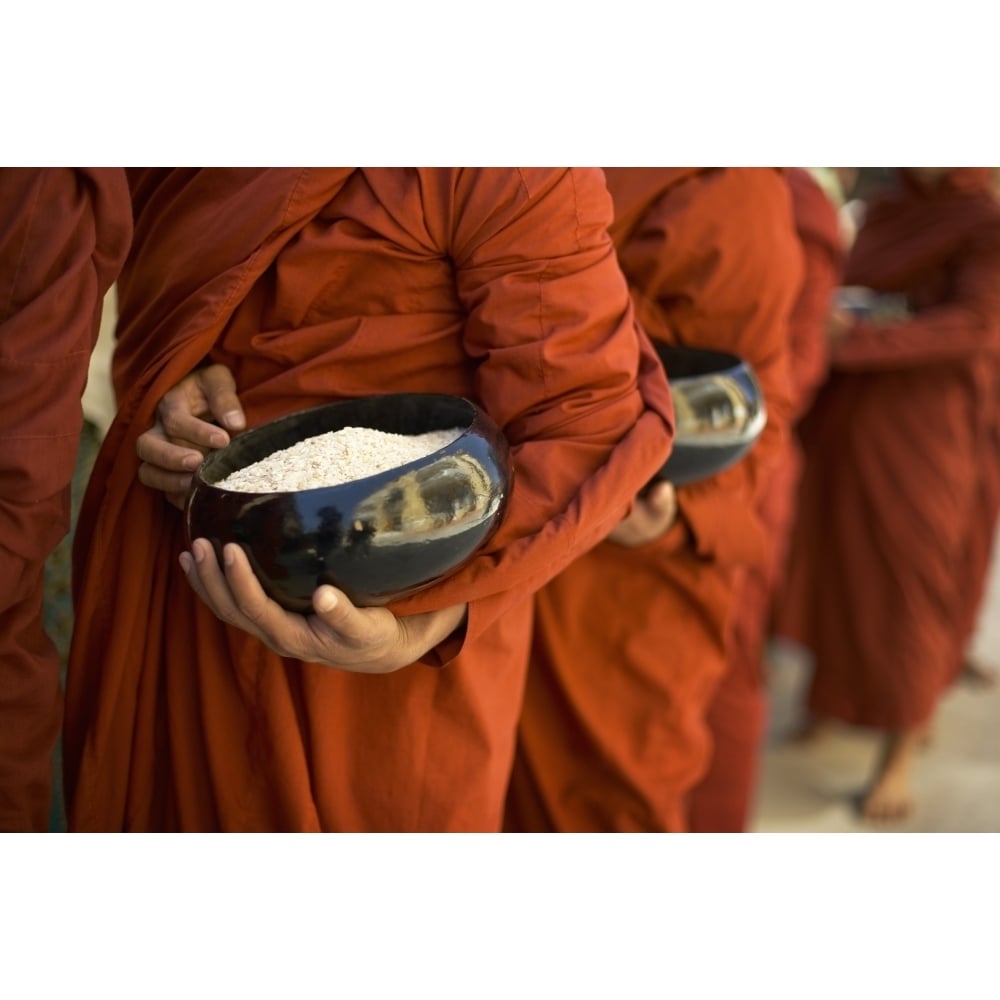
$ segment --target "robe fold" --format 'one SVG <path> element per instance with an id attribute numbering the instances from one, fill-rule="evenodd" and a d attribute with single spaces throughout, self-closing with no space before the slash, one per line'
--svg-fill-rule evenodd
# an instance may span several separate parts
<path id="1" fill-rule="evenodd" d="M 757 508 L 769 540 L 766 563 L 746 569 L 735 597 L 728 670 L 715 695 L 708 716 L 713 748 L 710 768 L 688 797 L 691 832 L 742 832 L 746 828 L 752 805 L 767 717 L 763 656 L 770 624 L 772 602 L 787 558 L 789 538 L 794 520 L 795 495 L 801 467 L 801 451 L 794 427 L 761 492 Z M 795 424 L 807 410 L 826 375 L 828 363 L 825 328 L 832 296 L 843 268 L 845 256 L 837 207 L 806 169 L 791 168 L 784 171 L 791 195 L 796 230 L 802 248 L 804 275 L 789 321 L 789 368 L 792 390 L 790 417 Z"/>
<path id="2" fill-rule="evenodd" d="M 705 715 L 726 668 L 727 631 L 738 574 L 764 559 L 767 539 L 756 505 L 760 486 L 783 443 L 790 404 L 787 365 L 787 320 L 801 277 L 801 261 L 786 184 L 776 169 L 686 169 L 609 169 L 605 172 L 615 205 L 614 241 L 643 327 L 650 336 L 674 344 L 731 352 L 749 360 L 758 374 L 771 417 L 759 440 L 744 460 L 720 475 L 678 489 L 679 519 L 662 538 L 636 549 L 605 542 L 583 555 L 538 592 L 532 656 L 505 819 L 510 831 L 679 831 L 687 828 L 686 795 L 708 766 L 712 746 Z"/>
<path id="3" fill-rule="evenodd" d="M 70 491 L 83 420 L 81 399 L 99 327 L 102 301 L 124 258 L 131 232 L 128 191 L 123 172 L 108 169 L 0 168 L 0 482 L 0 831 L 38 832 L 48 829 L 53 756 L 62 714 L 59 655 L 43 629 L 44 561 L 70 528 Z"/>
<path id="4" fill-rule="evenodd" d="M 960 667 L 986 569 L 997 500 L 997 377 L 1000 354 L 1000 208 L 984 169 L 954 169 L 935 188 L 924 187 L 903 169 L 897 186 L 872 203 L 848 259 L 844 283 L 906 296 L 912 317 L 880 325 L 861 319 L 831 354 L 832 373 L 803 424 L 805 462 L 787 580 L 780 611 L 780 630 L 802 642 L 817 658 L 808 706 L 815 715 L 888 731 L 924 725 Z"/>
<path id="5" fill-rule="evenodd" d="M 611 200 L 598 170 L 388 169 L 151 170 L 131 173 L 136 237 L 119 285 L 120 318 L 114 374 L 120 409 L 95 466 L 75 541 L 77 628 L 70 659 L 65 736 L 67 798 L 71 828 L 78 830 L 486 831 L 499 829 L 530 640 L 531 592 L 605 535 L 670 450 L 673 413 L 666 382 L 650 347 L 641 337 L 610 237 Z M 183 376 L 206 361 L 231 367 L 250 425 L 327 401 L 385 392 L 445 392 L 469 397 L 489 411 L 511 443 L 516 478 L 504 524 L 482 552 L 454 576 L 393 606 L 402 615 L 469 602 L 468 627 L 418 663 L 389 675 L 362 675 L 279 657 L 254 638 L 217 620 L 188 587 L 177 560 L 185 545 L 181 515 L 136 479 L 135 439 L 153 423 L 156 403 Z"/>

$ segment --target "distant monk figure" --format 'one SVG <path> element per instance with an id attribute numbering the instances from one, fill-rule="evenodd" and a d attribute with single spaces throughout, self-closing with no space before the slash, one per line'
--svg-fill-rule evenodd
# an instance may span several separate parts
<path id="1" fill-rule="evenodd" d="M 781 616 L 781 628 L 815 653 L 816 667 L 809 700 L 811 714 L 885 732 L 884 751 L 862 808 L 872 820 L 896 820 L 914 808 L 911 766 L 943 692 L 960 672 L 986 570 L 998 500 L 997 383 L 1000 343 L 1000 209 L 986 169 L 901 168 L 896 187 L 872 201 L 847 263 L 844 283 L 904 301 L 911 315 L 883 316 L 851 316 L 837 310 L 831 315 L 832 373 L 802 428 L 807 458 Z"/>
<path id="2" fill-rule="evenodd" d="M 608 540 L 574 562 L 537 595 L 534 646 L 521 720 L 518 753 L 508 798 L 505 828 L 514 831 L 685 831 L 689 826 L 685 797 L 709 765 L 712 741 L 705 716 L 727 664 L 726 636 L 739 574 L 765 558 L 767 538 L 758 513 L 759 485 L 781 448 L 788 421 L 787 323 L 801 279 L 801 253 L 795 233 L 789 193 L 780 171 L 769 169 L 606 169 L 615 208 L 614 240 L 640 318 L 650 336 L 671 344 L 731 353 L 750 361 L 760 379 L 770 418 L 762 437 L 741 462 L 720 474 L 679 488 L 663 483 L 635 501 L 633 512 Z"/>
<path id="3" fill-rule="evenodd" d="M 713 745 L 711 767 L 689 797 L 691 832 L 741 832 L 747 827 L 766 722 L 764 651 L 770 624 L 772 599 L 787 557 L 788 541 L 793 524 L 796 490 L 802 462 L 797 436 L 793 431 L 763 485 L 757 511 L 770 539 L 766 562 L 748 569 L 736 596 L 727 673 L 714 698 L 708 717 Z M 826 324 L 832 294 L 839 282 L 846 256 L 840 213 L 851 179 L 850 170 L 828 170 L 814 174 L 800 167 L 785 170 L 805 266 L 804 278 L 789 322 L 789 366 L 792 388 L 791 419 L 794 425 L 806 411 L 827 374 Z"/>

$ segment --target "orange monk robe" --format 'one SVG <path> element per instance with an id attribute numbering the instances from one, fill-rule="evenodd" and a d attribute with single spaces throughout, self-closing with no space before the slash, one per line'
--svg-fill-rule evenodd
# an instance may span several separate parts
<path id="1" fill-rule="evenodd" d="M 969 550 L 984 534 L 976 519 L 983 494 L 995 488 L 996 365 L 1000 341 L 1000 211 L 983 170 L 956 170 L 935 190 L 925 191 L 903 170 L 898 188 L 872 204 L 848 260 L 844 282 L 908 296 L 914 317 L 879 328 L 861 321 L 831 356 L 833 371 L 802 428 L 806 459 L 782 613 L 787 629 L 815 653 L 817 665 L 808 705 L 815 715 L 888 730 L 916 727 L 929 720 L 941 695 L 960 667 L 969 626 Z"/>
<path id="2" fill-rule="evenodd" d="M 43 831 L 48 828 L 53 754 L 61 720 L 60 657 L 43 628 L 44 564 L 70 526 L 70 489 L 83 420 L 81 398 L 99 325 L 102 300 L 124 258 L 130 234 L 130 208 L 124 174 L 113 170 L 35 169 L 0 169 L 0 469 L 0 831 Z"/>
<path id="3" fill-rule="evenodd" d="M 151 170 L 132 175 L 136 220 L 135 246 L 120 281 L 119 345 L 113 370 L 121 408 L 97 461 L 76 534 L 78 624 L 69 667 L 65 752 L 70 825 L 77 830 L 167 830 L 486 831 L 499 829 L 527 661 L 532 591 L 611 529 L 670 448 L 672 412 L 666 380 L 639 331 L 610 239 L 611 203 L 600 171 L 531 169 Z M 457 575 L 393 607 L 402 615 L 469 602 L 468 629 L 401 672 L 372 677 L 278 657 L 255 639 L 222 623 L 194 596 L 177 562 L 184 543 L 181 514 L 136 481 L 135 439 L 152 424 L 156 403 L 170 387 L 206 359 L 232 367 L 250 425 L 333 399 L 394 391 L 434 391 L 469 396 L 490 411 L 512 445 L 517 475 L 506 519 L 487 549 Z"/>
<path id="4" fill-rule="evenodd" d="M 605 171 L 616 207 L 615 242 L 643 325 L 652 336 L 676 344 L 732 352 L 749 360 L 757 371 L 772 416 L 757 445 L 740 464 L 711 479 L 678 489 L 681 520 L 660 540 L 632 550 L 606 542 L 584 555 L 542 590 L 536 600 L 536 631 L 506 821 L 507 829 L 537 831 L 673 831 L 686 829 L 685 796 L 707 767 L 712 746 L 705 716 L 726 667 L 726 631 L 738 571 L 763 559 L 767 538 L 756 507 L 760 481 L 783 446 L 788 409 L 787 320 L 802 275 L 787 186 L 778 171 L 767 169 L 618 169 Z"/>
<path id="5" fill-rule="evenodd" d="M 741 832 L 746 828 L 766 724 L 766 702 L 762 661 L 769 625 L 771 603 L 785 562 L 794 515 L 794 499 L 801 466 L 800 446 L 793 432 L 770 472 L 758 501 L 759 516 L 768 533 L 769 545 L 766 562 L 746 571 L 737 594 L 728 669 L 713 701 L 708 717 L 713 745 L 711 766 L 689 797 L 690 828 L 694 832 Z M 826 324 L 832 295 L 844 266 L 844 250 L 836 206 L 806 169 L 792 168 L 785 171 L 804 262 L 804 278 L 789 321 L 789 364 L 792 387 L 792 421 L 797 422 L 808 408 L 827 372 Z"/>

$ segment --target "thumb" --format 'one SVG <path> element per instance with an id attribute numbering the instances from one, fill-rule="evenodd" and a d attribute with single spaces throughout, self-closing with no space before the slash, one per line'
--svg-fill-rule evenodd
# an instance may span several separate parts
<path id="1" fill-rule="evenodd" d="M 367 618 L 350 600 L 343 591 L 328 585 L 322 585 L 313 593 L 313 607 L 319 619 L 343 639 L 349 641 L 363 641 L 370 630 Z"/>
<path id="2" fill-rule="evenodd" d="M 666 513 L 673 509 L 676 503 L 676 495 L 674 485 L 668 481 L 663 481 L 656 484 L 650 489 L 645 498 L 648 505 L 660 513 Z"/>
<path id="3" fill-rule="evenodd" d="M 240 431 L 246 427 L 245 415 L 237 394 L 234 376 L 227 366 L 220 364 L 214 364 L 200 371 L 201 387 L 213 417 L 230 431 Z"/>

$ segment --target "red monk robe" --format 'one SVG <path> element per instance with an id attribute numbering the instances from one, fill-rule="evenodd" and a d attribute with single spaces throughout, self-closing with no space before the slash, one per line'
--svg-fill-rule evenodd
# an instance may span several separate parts
<path id="1" fill-rule="evenodd" d="M 981 475 L 975 504 L 969 526 L 966 556 L 964 560 L 964 620 L 959 629 L 964 636 L 964 664 L 972 673 L 974 678 L 983 670 L 987 679 L 994 674 L 995 666 L 977 663 L 971 649 L 979 623 L 979 617 L 995 555 L 995 544 L 1000 506 L 1000 369 L 993 372 L 993 390 L 991 395 L 987 389 L 983 416 L 993 415 L 992 424 L 985 430 Z"/>
<path id="2" fill-rule="evenodd" d="M 808 705 L 815 715 L 894 732 L 917 730 L 929 721 L 942 694 L 959 669 L 971 619 L 970 553 L 989 541 L 978 518 L 996 505 L 996 378 L 1000 331 L 1000 211 L 985 170 L 954 169 L 935 185 L 902 170 L 898 187 L 872 204 L 848 260 L 844 282 L 907 295 L 914 316 L 883 327 L 859 320 L 832 352 L 833 371 L 803 427 L 806 460 L 782 614 L 783 630 L 802 639 L 816 656 L 816 670 Z M 975 571 L 983 575 L 988 561 L 980 556 Z"/>
<path id="3" fill-rule="evenodd" d="M 771 605 L 786 558 L 794 516 L 795 493 L 801 469 L 801 449 L 793 432 L 763 486 L 757 511 L 770 539 L 766 562 L 745 572 L 735 603 L 728 671 L 715 696 L 708 717 L 713 742 L 712 765 L 688 798 L 691 832 L 740 832 L 746 829 L 766 722 L 763 657 L 768 632 Z M 845 259 L 837 207 L 806 169 L 793 168 L 784 172 L 792 197 L 796 229 L 802 248 L 805 273 L 789 322 L 789 364 L 792 387 L 792 422 L 797 423 L 809 406 L 827 373 L 826 319 Z"/>
<path id="4" fill-rule="evenodd" d="M 113 372 L 121 406 L 93 472 L 76 537 L 78 624 L 69 667 L 65 752 L 70 825 L 77 830 L 491 831 L 499 828 L 527 662 L 532 592 L 609 531 L 670 448 L 672 416 L 669 390 L 648 344 L 641 339 L 610 238 L 611 202 L 599 170 L 499 169 L 215 170 L 139 171 L 131 175 L 136 221 L 135 245 L 120 282 L 120 339 Z M 137 480 L 136 438 L 154 423 L 154 408 L 166 391 L 207 359 L 232 369 L 250 425 L 333 399 L 390 391 L 433 391 L 466 395 L 490 411 L 512 444 L 517 474 L 507 518 L 487 550 L 454 577 L 393 606 L 400 615 L 469 602 L 468 627 L 415 665 L 384 675 L 362 675 L 279 657 L 255 638 L 222 623 L 195 597 L 177 562 L 185 544 L 180 513 Z"/>
<path id="5" fill-rule="evenodd" d="M 978 671 L 985 670 L 987 677 L 992 676 L 995 666 L 979 664 L 971 653 L 993 561 L 1000 505 L 1000 358 L 990 374 L 982 370 L 984 404 L 982 416 L 986 422 L 977 496 L 971 521 L 964 566 L 964 604 L 965 619 L 961 626 L 964 637 L 964 664 L 971 669 L 975 678 Z M 995 195 L 998 187 L 994 181 L 992 186 Z"/>
<path id="6" fill-rule="evenodd" d="M 83 420 L 81 399 L 98 330 L 103 297 L 121 266 L 130 236 L 130 209 L 124 173 L 100 169 L 6 169 L 0 170 L 0 486 L 0 831 L 43 831 L 48 828 L 52 775 L 52 757 L 61 721 L 60 656 L 43 630 L 44 564 L 70 526 L 70 489 Z"/>
<path id="7" fill-rule="evenodd" d="M 704 718 L 726 667 L 726 631 L 738 572 L 763 560 L 767 538 L 756 507 L 759 483 L 783 445 L 788 411 L 787 320 L 802 275 L 787 186 L 778 171 L 766 169 L 700 169 L 608 169 L 606 173 L 615 204 L 614 240 L 646 331 L 671 343 L 732 352 L 749 360 L 757 371 L 771 416 L 758 443 L 743 462 L 714 478 L 678 489 L 679 519 L 661 539 L 633 549 L 607 541 L 576 561 L 541 591 L 536 600 L 537 625 L 506 820 L 510 831 L 681 831 L 687 827 L 685 796 L 708 766 L 712 741 Z"/>

